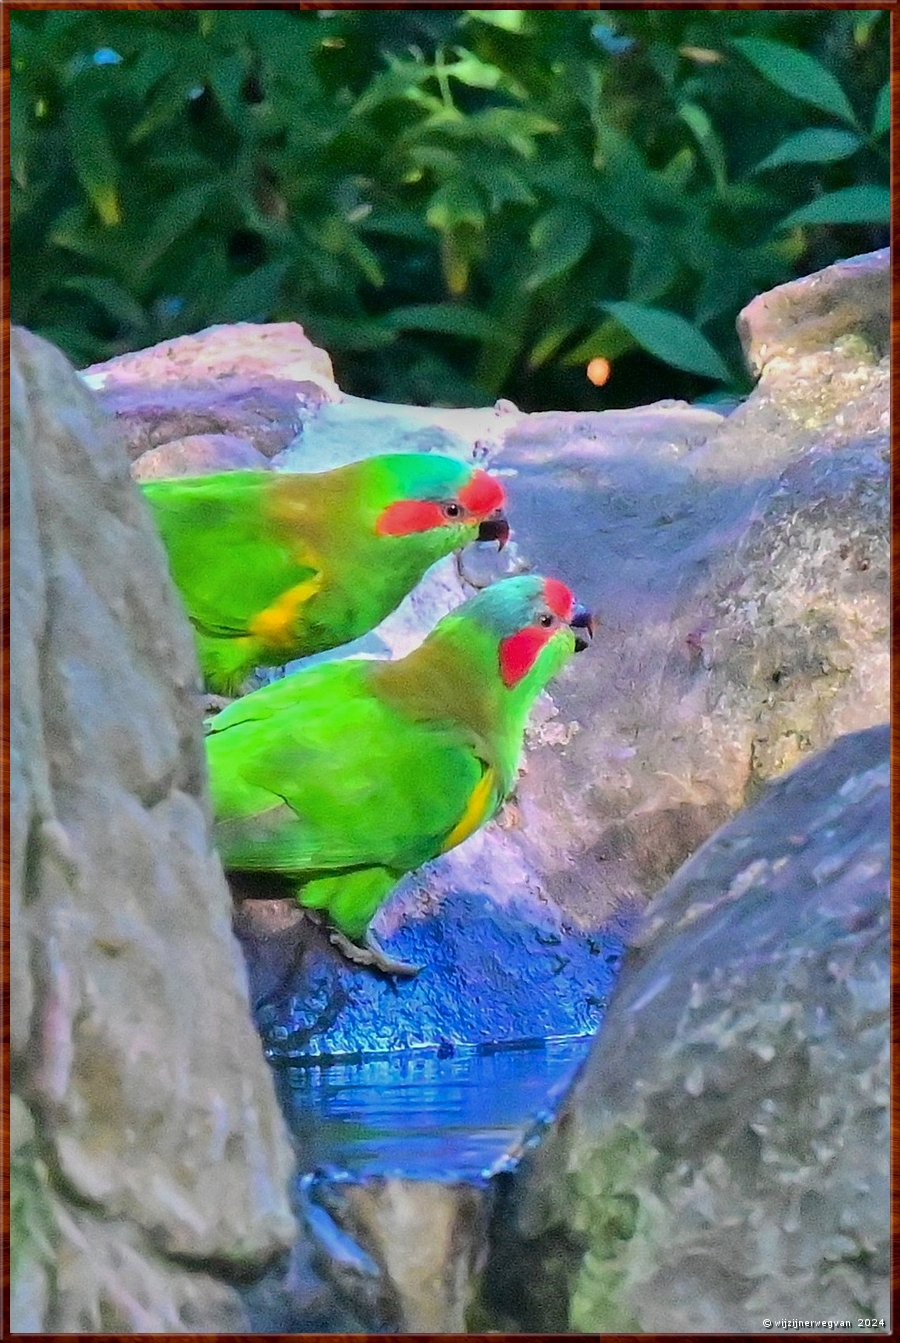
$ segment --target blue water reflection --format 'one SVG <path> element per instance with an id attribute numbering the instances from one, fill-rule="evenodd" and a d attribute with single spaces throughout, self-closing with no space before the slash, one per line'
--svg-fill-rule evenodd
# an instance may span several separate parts
<path id="1" fill-rule="evenodd" d="M 357 1176 L 393 1173 L 416 1179 L 484 1178 L 516 1157 L 526 1136 L 543 1117 L 548 1119 L 590 1048 L 590 1036 L 503 1048 L 457 1051 L 448 1057 L 424 1050 L 322 1066 L 279 1067 L 274 1076 L 305 1169 L 328 1167 Z"/>

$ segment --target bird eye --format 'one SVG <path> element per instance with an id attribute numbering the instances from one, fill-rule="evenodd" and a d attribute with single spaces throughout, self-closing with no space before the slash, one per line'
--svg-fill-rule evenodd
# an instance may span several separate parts
<path id="1" fill-rule="evenodd" d="M 443 505 L 443 509 L 444 515 L 448 518 L 456 518 L 460 516 L 462 512 L 461 506 L 458 503 L 450 502 Z"/>
<path id="2" fill-rule="evenodd" d="M 539 617 L 539 625 L 544 628 L 549 628 L 554 624 L 554 619 L 552 615 L 547 612 Z"/>

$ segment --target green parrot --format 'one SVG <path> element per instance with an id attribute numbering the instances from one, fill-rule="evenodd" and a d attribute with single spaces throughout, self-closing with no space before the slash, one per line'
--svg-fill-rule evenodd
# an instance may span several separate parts
<path id="1" fill-rule="evenodd" d="M 373 916 L 402 875 L 457 845 L 486 823 L 513 789 L 529 710 L 539 692 L 593 636 L 593 618 L 561 581 L 525 574 L 491 585 L 441 620 L 421 646 L 396 662 L 354 658 L 302 670 L 242 698 L 213 718 L 206 741 L 217 845 L 226 870 L 275 873 L 290 881 L 300 905 L 327 915 L 331 940 L 350 960 L 394 974 L 415 974 L 419 968 L 389 958 L 368 929 Z"/>
<path id="2" fill-rule="evenodd" d="M 274 665 L 331 648 L 369 631 L 398 606 L 435 561 L 474 540 L 496 540 L 502 548 L 510 532 L 503 513 L 504 490 L 497 480 L 471 465 L 439 455 L 410 453 L 376 456 L 322 473 L 304 474 L 245 470 L 148 482 L 141 485 L 168 553 L 170 569 L 194 630 L 201 669 L 208 689 L 223 695 L 236 695 L 255 666 Z"/>

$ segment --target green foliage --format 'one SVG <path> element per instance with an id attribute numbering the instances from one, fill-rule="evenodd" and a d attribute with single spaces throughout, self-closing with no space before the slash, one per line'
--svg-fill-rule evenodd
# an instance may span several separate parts
<path id="1" fill-rule="evenodd" d="M 46 1170 L 40 1160 L 34 1156 L 34 1143 L 28 1143 L 26 1148 L 13 1155 L 10 1164 L 10 1279 L 13 1293 L 19 1287 L 23 1276 L 34 1262 L 51 1265 L 55 1257 L 54 1248 L 57 1235 L 47 1184 Z"/>
<path id="2" fill-rule="evenodd" d="M 353 10 L 25 11 L 11 14 L 11 304 L 14 318 L 54 340 L 80 364 L 223 320 L 297 320 L 334 355 L 343 385 L 362 394 L 422 401 L 483 402 L 503 393 L 526 405 L 598 405 L 582 367 L 594 355 L 615 363 L 603 404 L 709 391 L 709 384 L 743 385 L 734 315 L 759 290 L 884 241 L 888 207 L 888 15 L 877 11 L 525 11 Z"/>

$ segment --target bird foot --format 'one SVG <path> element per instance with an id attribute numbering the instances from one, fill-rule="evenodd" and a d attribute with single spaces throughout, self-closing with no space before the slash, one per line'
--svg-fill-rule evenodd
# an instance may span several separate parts
<path id="1" fill-rule="evenodd" d="M 413 977 L 421 971 L 421 966 L 403 962 L 390 957 L 379 944 L 371 932 L 366 934 L 364 946 L 357 944 L 336 929 L 330 929 L 328 934 L 330 942 L 352 963 L 377 969 L 387 975 L 396 976 Z"/>
<path id="2" fill-rule="evenodd" d="M 502 807 L 497 817 L 497 824 L 501 829 L 506 830 L 520 828 L 523 823 L 521 809 L 516 799 L 510 798 Z"/>
<path id="3" fill-rule="evenodd" d="M 235 700 L 231 697 L 208 693 L 204 693 L 201 697 L 201 705 L 204 716 L 213 715 L 230 706 Z"/>

